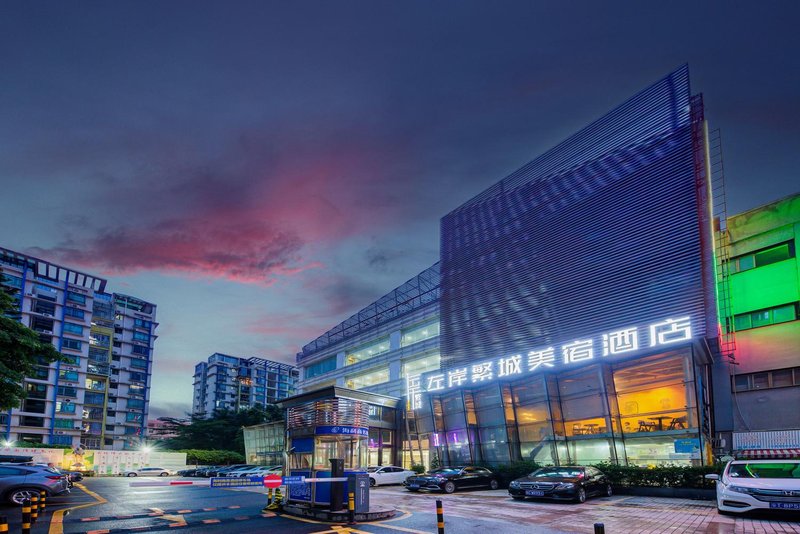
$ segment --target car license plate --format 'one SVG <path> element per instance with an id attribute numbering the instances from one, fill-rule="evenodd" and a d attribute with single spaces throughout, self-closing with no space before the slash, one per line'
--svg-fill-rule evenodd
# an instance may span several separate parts
<path id="1" fill-rule="evenodd" d="M 412 489 L 418 489 L 419 487 L 419 485 L 417 484 L 409 484 L 408 487 Z"/>
<path id="2" fill-rule="evenodd" d="M 540 490 L 534 490 L 530 489 L 525 491 L 525 495 L 528 496 L 542 496 L 544 495 L 544 491 Z"/>
<path id="3" fill-rule="evenodd" d="M 770 502 L 768 506 L 772 509 L 781 509 L 796 510 L 800 510 L 800 503 L 776 502 Z"/>

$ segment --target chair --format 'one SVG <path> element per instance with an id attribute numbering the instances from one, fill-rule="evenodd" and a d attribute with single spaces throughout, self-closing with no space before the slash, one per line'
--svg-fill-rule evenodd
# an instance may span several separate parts
<path id="1" fill-rule="evenodd" d="M 638 430 L 638 432 L 648 432 L 653 431 L 656 427 L 656 426 L 655 422 L 642 420 L 637 421 L 639 425 Z"/>
<path id="2" fill-rule="evenodd" d="M 687 420 L 687 416 L 680 416 L 682 417 L 673 418 L 670 423 L 668 429 L 670 430 L 674 430 L 679 428 L 684 429 L 688 427 L 686 426 Z"/>

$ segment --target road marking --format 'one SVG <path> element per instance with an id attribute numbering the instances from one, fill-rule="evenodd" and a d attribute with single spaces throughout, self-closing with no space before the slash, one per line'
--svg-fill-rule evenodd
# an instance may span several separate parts
<path id="1" fill-rule="evenodd" d="M 52 515 L 49 527 L 48 534 L 63 534 L 63 521 L 65 514 L 71 511 L 92 506 L 99 504 L 104 504 L 108 502 L 106 499 L 94 492 L 88 489 L 82 484 L 78 483 L 74 483 L 74 485 L 95 499 L 95 501 L 56 510 Z"/>

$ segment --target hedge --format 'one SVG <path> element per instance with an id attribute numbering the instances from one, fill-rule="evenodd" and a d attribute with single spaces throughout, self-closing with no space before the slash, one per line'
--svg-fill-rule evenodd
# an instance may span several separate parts
<path id="1" fill-rule="evenodd" d="M 187 454 L 186 465 L 221 465 L 240 464 L 245 463 L 245 457 L 236 451 L 216 450 L 186 449 L 173 452 L 181 452 Z"/>
<path id="2" fill-rule="evenodd" d="M 706 466 L 672 466 L 668 465 L 649 467 L 625 466 L 608 463 L 603 463 L 594 465 L 606 475 L 614 486 L 625 487 L 660 487 L 706 489 L 713 489 L 715 485 L 714 481 L 705 479 L 706 474 L 720 473 L 723 466 L 714 465 Z"/>

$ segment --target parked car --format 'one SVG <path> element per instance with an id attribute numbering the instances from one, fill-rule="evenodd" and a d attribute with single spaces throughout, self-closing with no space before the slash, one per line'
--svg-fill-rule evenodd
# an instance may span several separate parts
<path id="1" fill-rule="evenodd" d="M 370 486 L 375 486 L 393 484 L 403 484 L 406 479 L 410 476 L 414 476 L 416 473 L 410 470 L 406 470 L 401 467 L 391 466 L 370 466 L 367 470 L 370 480 Z"/>
<path id="2" fill-rule="evenodd" d="M 168 470 L 163 468 L 157 467 L 143 467 L 138 469 L 125 471 L 123 475 L 128 477 L 143 476 L 159 476 L 163 477 L 168 476 L 172 473 Z"/>
<path id="3" fill-rule="evenodd" d="M 225 476 L 230 477 L 243 477 L 252 476 L 251 473 L 259 470 L 263 466 L 253 465 L 249 465 L 249 466 L 227 472 Z"/>
<path id="4" fill-rule="evenodd" d="M 800 510 L 800 459 L 756 459 L 752 460 L 733 460 L 727 464 L 721 476 L 714 474 L 704 475 L 708 479 L 717 480 L 716 488 L 717 496 L 717 509 L 720 514 L 742 513 L 758 509 Z"/>
<path id="5" fill-rule="evenodd" d="M 26 499 L 30 499 L 34 495 L 44 494 L 50 496 L 69 492 L 67 477 L 54 469 L 47 467 L 17 464 L 0 464 L 0 495 L 2 499 L 12 505 L 21 505 Z"/>
<path id="6" fill-rule="evenodd" d="M 529 475 L 515 480 L 510 483 L 508 491 L 513 499 L 521 500 L 527 497 L 577 501 L 581 503 L 585 502 L 586 498 L 593 495 L 612 496 L 612 487 L 608 479 L 604 474 L 594 467 L 576 466 L 562 466 L 560 467 L 545 467 L 538 469 Z"/>
<path id="7" fill-rule="evenodd" d="M 231 472 L 240 469 L 250 467 L 255 467 L 251 464 L 236 464 L 234 465 L 226 466 L 210 472 L 210 476 L 215 477 L 226 477 Z"/>
<path id="8" fill-rule="evenodd" d="M 446 493 L 452 493 L 457 489 L 484 487 L 488 487 L 493 490 L 498 488 L 499 484 L 497 477 L 493 472 L 486 468 L 474 466 L 461 466 L 457 467 L 447 467 L 436 469 L 422 475 L 409 476 L 406 480 L 405 485 L 407 490 L 415 492 L 421 489 L 434 490 L 440 490 Z"/>
<path id="9" fill-rule="evenodd" d="M 224 466 L 209 466 L 202 468 L 198 469 L 195 475 L 195 476 L 202 477 L 207 477 L 212 476 L 208 473 L 215 472 L 219 469 L 223 467 Z"/>

